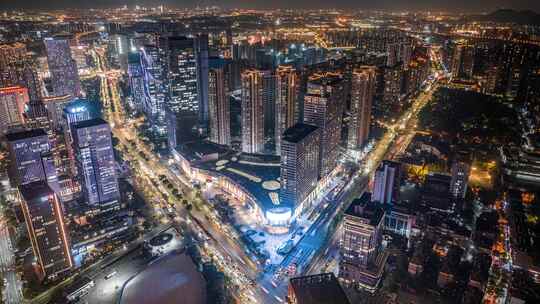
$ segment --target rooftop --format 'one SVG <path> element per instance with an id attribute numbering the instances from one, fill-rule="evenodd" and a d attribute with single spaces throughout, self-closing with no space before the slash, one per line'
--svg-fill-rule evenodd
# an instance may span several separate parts
<path id="1" fill-rule="evenodd" d="M 37 181 L 35 182 L 34 182 L 22 185 L 19 186 L 19 190 L 22 196 L 26 201 L 30 201 L 36 198 L 41 197 L 52 194 L 54 192 L 45 181 Z"/>
<path id="2" fill-rule="evenodd" d="M 350 303 L 345 293 L 333 273 L 322 273 L 324 274 L 319 274 L 294 278 L 290 279 L 290 287 L 293 291 L 296 298 L 296 303 L 301 304 L 326 304 L 330 303 L 335 304 L 348 304 Z"/>
<path id="3" fill-rule="evenodd" d="M 318 127 L 307 124 L 302 123 L 298 123 L 293 126 L 285 131 L 282 136 L 282 140 L 285 141 L 293 143 L 298 143 L 308 135 L 318 129 L 316 128 Z"/>
<path id="4" fill-rule="evenodd" d="M 87 120 L 75 123 L 71 126 L 75 129 L 84 128 L 101 125 L 105 124 L 108 125 L 108 123 L 104 120 L 101 118 L 96 118 L 88 120 Z"/>
<path id="5" fill-rule="evenodd" d="M 191 163 L 191 166 L 211 172 L 216 175 L 220 175 L 228 178 L 238 185 L 242 187 L 256 199 L 261 209 L 266 210 L 272 209 L 278 207 L 288 207 L 279 201 L 280 177 L 280 156 L 270 155 L 248 154 L 231 150 L 224 146 L 204 141 L 199 141 L 182 145 L 178 147 L 178 152 Z"/>
<path id="6" fill-rule="evenodd" d="M 6 136 L 7 140 L 10 142 L 26 139 L 41 136 L 47 136 L 46 132 L 42 129 L 32 129 L 30 130 L 26 130 L 8 134 Z"/>
<path id="7" fill-rule="evenodd" d="M 371 193 L 365 192 L 361 197 L 353 200 L 353 201 L 346 211 L 345 215 L 362 218 L 368 220 L 370 225 L 378 226 L 384 215 L 384 211 L 380 203 L 371 201 Z"/>

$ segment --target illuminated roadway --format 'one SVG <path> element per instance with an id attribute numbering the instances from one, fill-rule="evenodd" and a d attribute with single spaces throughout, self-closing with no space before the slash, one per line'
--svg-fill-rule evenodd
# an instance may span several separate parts
<path id="1" fill-rule="evenodd" d="M 14 304 L 22 303 L 23 298 L 22 295 L 22 283 L 18 277 L 15 270 L 15 260 L 12 246 L 10 236 L 9 237 L 8 225 L 3 218 L 0 221 L 0 270 L 4 279 L 3 285 L 2 302 L 9 304 L 13 303 Z"/>
<path id="2" fill-rule="evenodd" d="M 218 256 L 217 261 L 218 267 L 234 280 L 240 291 L 234 295 L 244 303 L 269 303 L 284 302 L 286 291 L 286 280 L 274 280 L 274 273 L 262 274 L 261 268 L 246 255 L 240 242 L 235 236 L 234 231 L 225 223 L 215 223 L 206 216 L 209 212 L 203 203 L 200 211 L 193 208 L 190 213 L 170 194 L 167 199 L 174 201 L 178 215 L 175 221 L 182 221 L 183 217 L 194 231 L 201 232 L 210 237 L 203 248 L 206 253 Z M 338 198 L 329 202 L 328 208 L 324 209 L 314 223 L 308 230 L 303 238 L 285 259 L 285 263 L 292 260 L 307 270 L 313 258 L 320 261 L 321 248 L 324 244 L 325 235 L 334 231 L 330 229 L 330 223 L 341 210 L 335 206 L 342 206 L 366 190 L 369 177 L 381 161 L 386 158 L 388 152 L 394 149 L 400 150 L 404 147 L 394 147 L 395 139 L 403 129 L 413 130 L 416 117 L 421 109 L 427 103 L 438 86 L 438 78 L 428 85 L 425 93 L 421 92 L 409 109 L 405 111 L 395 124 L 391 125 L 364 162 L 363 170 L 353 177 L 347 184 Z M 145 143 L 138 139 L 135 126 L 125 119 L 118 90 L 118 76 L 107 71 L 102 54 L 98 54 L 100 74 L 102 79 L 101 95 L 106 117 L 111 125 L 113 133 L 120 141 L 122 149 L 126 151 L 134 173 L 138 174 L 137 178 L 146 179 L 151 188 L 149 193 L 169 193 L 164 183 L 158 179 L 158 175 L 163 175 L 182 192 L 184 198 L 193 200 L 194 196 L 191 183 L 185 178 L 157 157 Z M 166 215 L 166 202 L 159 200 L 155 207 Z M 408 144 L 408 140 L 400 141 L 403 145 Z M 331 238 L 336 240 L 336 234 L 332 234 Z M 249 282 L 258 282 L 253 286 Z M 315 256 L 316 251 L 320 254 Z"/>

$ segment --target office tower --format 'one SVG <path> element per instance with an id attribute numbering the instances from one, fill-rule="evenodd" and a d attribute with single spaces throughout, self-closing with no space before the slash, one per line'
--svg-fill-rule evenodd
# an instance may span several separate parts
<path id="1" fill-rule="evenodd" d="M 241 104 L 242 151 L 248 153 L 259 153 L 263 151 L 264 147 L 264 116 L 263 93 L 264 89 L 263 80 L 266 72 L 254 69 L 248 69 L 243 72 L 241 78 L 242 85 L 241 92 L 242 106 Z"/>
<path id="2" fill-rule="evenodd" d="M 128 54 L 130 50 L 127 36 L 120 34 L 114 34 L 109 36 L 109 58 L 112 59 L 111 61 L 115 66 L 124 70 L 127 69 L 128 59 Z"/>
<path id="3" fill-rule="evenodd" d="M 276 76 L 273 70 L 264 70 L 263 73 L 262 85 L 263 87 L 263 101 L 264 123 L 264 134 L 265 142 L 269 141 L 273 141 L 275 137 L 276 103 Z M 279 150 L 274 152 L 279 153 Z"/>
<path id="4" fill-rule="evenodd" d="M 400 99 L 402 79 L 402 69 L 401 65 L 396 65 L 392 67 L 386 67 L 383 72 L 383 86 L 384 88 L 382 100 L 386 113 L 401 113 L 401 108 Z"/>
<path id="5" fill-rule="evenodd" d="M 279 66 L 276 72 L 276 85 L 275 108 L 275 144 L 277 154 L 281 149 L 281 138 L 284 131 L 294 125 L 298 120 L 298 111 L 299 113 L 297 98 L 299 87 L 299 80 L 295 69 L 290 66 Z"/>
<path id="6" fill-rule="evenodd" d="M 64 129 L 70 130 L 70 126 L 75 123 L 87 120 L 98 117 L 97 109 L 89 101 L 85 99 L 72 99 L 69 103 L 65 105 L 63 109 L 63 113 Z"/>
<path id="7" fill-rule="evenodd" d="M 316 186 L 318 178 L 319 150 L 320 149 L 321 131 L 318 127 L 301 123 L 297 123 L 293 127 L 286 129 L 282 136 L 281 153 L 281 172 L 280 179 L 281 183 L 280 198 L 280 202 L 291 204 L 295 210 L 305 210 L 310 207 L 308 202 L 306 205 L 306 200 Z"/>
<path id="8" fill-rule="evenodd" d="M 365 192 L 360 199 L 355 199 L 345 212 L 343 223 L 343 229 L 340 248 L 341 258 L 339 266 L 339 277 L 347 283 L 365 290 L 371 292 L 375 291 L 381 279 L 388 254 L 382 247 L 382 234 L 384 214 L 384 210 L 379 204 L 371 203 L 370 193 Z"/>
<path id="9" fill-rule="evenodd" d="M 22 210 L 24 215 L 29 238 L 32 245 L 34 256 L 37 261 L 38 271 L 38 275 L 41 279 L 45 278 L 53 280 L 63 275 L 73 267 L 73 263 L 70 251 L 70 245 L 65 225 L 63 212 L 56 194 L 46 182 L 41 180 L 19 186 L 19 192 Z"/>
<path id="10" fill-rule="evenodd" d="M 28 90 L 23 87 L 16 86 L 14 87 L 8 87 L 0 88 L 0 130 L 1 134 L 5 134 L 9 129 L 19 126 L 23 124 L 25 120 L 23 115 L 25 107 L 29 101 Z"/>
<path id="11" fill-rule="evenodd" d="M 199 114 L 199 124 L 204 130 L 208 129 L 209 113 L 209 98 L 208 94 L 209 82 L 209 59 L 208 38 L 208 34 L 199 34 L 195 39 L 195 45 L 197 68 L 197 91 Z"/>
<path id="12" fill-rule="evenodd" d="M 23 78 L 22 85 L 28 89 L 29 101 L 41 101 L 43 94 L 43 89 L 42 82 L 38 74 L 35 66 L 31 63 L 26 63 L 24 66 L 22 73 L 23 73 L 22 78 Z"/>
<path id="13" fill-rule="evenodd" d="M 55 167 L 48 135 L 43 129 L 33 129 L 9 134 L 6 136 L 8 143 L 8 147 L 10 158 L 10 163 L 9 174 L 12 180 L 13 185 L 16 186 L 27 184 L 38 181 L 46 181 L 53 190 L 58 193 L 59 189 L 57 172 Z"/>
<path id="14" fill-rule="evenodd" d="M 72 56 L 69 41 L 70 37 L 66 36 L 57 36 L 52 38 L 45 38 L 44 41 L 47 52 L 48 67 L 51 75 L 53 91 L 54 95 L 58 96 L 62 95 L 81 96 L 81 86 L 76 63 Z"/>
<path id="15" fill-rule="evenodd" d="M 350 117 L 348 136 L 348 149 L 358 149 L 368 140 L 371 120 L 371 110 L 374 93 L 375 93 L 376 71 L 374 66 L 363 66 L 353 70 L 352 74 L 351 93 Z"/>
<path id="16" fill-rule="evenodd" d="M 168 87 L 167 105 L 168 109 L 175 113 L 193 112 L 198 113 L 199 109 L 199 104 L 197 92 L 197 64 L 196 51 L 194 39 L 180 36 L 181 37 L 160 37 L 159 44 L 160 59 L 164 65 L 163 69 L 165 73 Z"/>
<path id="17" fill-rule="evenodd" d="M 115 166 L 115 162 L 111 137 L 111 131 L 107 122 L 100 118 L 93 119 L 75 123 L 71 125 L 74 149 L 77 161 L 79 176 L 82 177 L 81 184 L 83 192 L 89 204 L 106 205 L 118 202 L 120 196 Z"/>
<path id="18" fill-rule="evenodd" d="M 65 96 L 61 96 L 47 97 L 42 99 L 43 103 L 47 110 L 49 115 L 53 130 L 58 130 L 62 129 L 65 125 L 64 114 L 64 108 L 69 104 L 75 100 L 75 98 L 69 95 L 63 95 Z"/>
<path id="19" fill-rule="evenodd" d="M 168 93 L 167 87 L 167 82 L 164 75 L 163 66 L 160 60 L 159 50 L 154 46 L 150 45 L 146 45 L 141 50 L 141 61 L 144 74 L 145 95 L 143 107 L 143 110 L 151 124 L 152 130 L 158 136 L 166 134 L 166 122 L 165 118 L 166 108 L 166 97 Z"/>
<path id="20" fill-rule="evenodd" d="M 287 299 L 288 304 L 339 304 L 350 304 L 350 303 L 346 295 L 339 282 L 333 273 L 325 273 L 291 278 L 289 281 Z"/>
<path id="21" fill-rule="evenodd" d="M 450 191 L 454 198 L 465 198 L 467 190 L 468 182 L 470 171 L 470 167 L 469 163 L 463 160 L 457 159 L 453 162 L 451 169 L 451 176 Z"/>
<path id="22" fill-rule="evenodd" d="M 451 69 L 452 77 L 457 78 L 462 78 L 471 79 L 473 75 L 474 55 L 474 46 L 461 42 L 454 46 L 453 55 L 452 53 Z"/>
<path id="23" fill-rule="evenodd" d="M 412 45 L 409 43 L 404 43 L 400 45 L 400 60 L 403 64 L 404 67 L 408 67 L 411 61 L 412 51 Z"/>
<path id="24" fill-rule="evenodd" d="M 128 74 L 129 80 L 130 98 L 130 102 L 131 108 L 138 111 L 142 111 L 146 96 L 145 91 L 145 84 L 143 67 L 141 61 L 141 54 L 138 52 L 133 52 L 128 54 Z"/>
<path id="25" fill-rule="evenodd" d="M 25 45 L 21 43 L 15 43 L 11 44 L 4 44 L 0 45 L 0 87 L 7 87 L 14 86 L 19 84 L 19 79 L 18 70 L 23 63 L 27 57 L 27 50 Z"/>
<path id="26" fill-rule="evenodd" d="M 227 92 L 227 85 L 224 60 L 220 58 L 211 58 L 209 62 L 209 67 L 208 84 L 209 82 L 208 93 L 209 119 L 209 140 L 216 143 L 224 145 L 230 145 L 231 138 L 230 131 L 230 101 Z"/>
<path id="27" fill-rule="evenodd" d="M 400 51 L 400 44 L 396 43 L 392 43 L 387 45 L 387 59 L 386 66 L 390 67 L 394 67 L 399 61 Z"/>
<path id="28" fill-rule="evenodd" d="M 307 93 L 304 98 L 304 123 L 316 126 L 321 129 L 321 139 L 319 157 L 319 178 L 325 178 L 337 165 L 339 146 L 341 136 L 342 118 L 344 103 L 344 82 L 340 74 L 328 73 L 323 74 L 314 74 L 309 77 L 307 85 Z"/>
<path id="29" fill-rule="evenodd" d="M 372 199 L 383 204 L 390 204 L 398 199 L 399 193 L 400 184 L 401 176 L 401 167 L 400 163 L 395 162 L 387 160 L 384 160 L 379 166 L 375 172 L 374 177 L 374 181 L 373 194 Z"/>

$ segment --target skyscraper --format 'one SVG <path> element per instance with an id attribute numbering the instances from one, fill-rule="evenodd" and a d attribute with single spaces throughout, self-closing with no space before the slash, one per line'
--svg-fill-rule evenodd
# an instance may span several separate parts
<path id="1" fill-rule="evenodd" d="M 467 192 L 468 182 L 470 171 L 470 164 L 463 160 L 457 159 L 452 164 L 451 172 L 451 176 L 450 191 L 454 198 L 458 198 L 462 199 L 465 198 L 466 192 Z"/>
<path id="2" fill-rule="evenodd" d="M 309 77 L 307 88 L 307 93 L 304 98 L 304 123 L 317 126 L 321 129 L 321 139 L 319 157 L 319 178 L 324 178 L 337 166 L 338 150 L 341 136 L 342 118 L 344 103 L 344 83 L 341 74 L 327 73 L 323 74 L 315 74 Z"/>
<path id="3" fill-rule="evenodd" d="M 242 87 L 241 123 L 242 133 L 242 151 L 248 153 L 261 153 L 264 149 L 264 116 L 263 93 L 264 89 L 263 80 L 265 72 L 254 69 L 248 69 L 242 73 L 241 79 Z"/>
<path id="4" fill-rule="evenodd" d="M 369 134 L 371 119 L 371 112 L 372 102 L 375 90 L 376 74 L 375 67 L 371 66 L 364 66 L 353 70 L 352 76 L 350 113 L 351 117 L 349 125 L 348 140 L 348 149 L 355 149 L 359 148 L 367 141 Z"/>
<path id="5" fill-rule="evenodd" d="M 379 202 L 383 204 L 390 204 L 396 200 L 399 195 L 399 191 L 401 175 L 401 171 L 400 164 L 396 162 L 385 160 L 379 166 L 375 172 L 374 177 L 374 184 L 372 200 Z"/>
<path id="6" fill-rule="evenodd" d="M 0 88 L 0 133 L 4 134 L 11 128 L 22 125 L 24 122 L 24 118 L 23 114 L 26 106 L 29 101 L 28 91 L 25 87 L 16 86 L 14 87 L 10 87 Z"/>
<path id="7" fill-rule="evenodd" d="M 209 59 L 208 38 L 208 34 L 199 34 L 195 39 L 195 45 L 197 68 L 197 94 L 199 107 L 199 125 L 204 129 L 208 129 L 209 111 L 209 101 L 208 97 L 209 79 Z"/>
<path id="8" fill-rule="evenodd" d="M 107 122 L 100 118 L 74 123 L 71 127 L 72 129 L 73 144 L 76 156 L 79 174 L 82 178 L 81 185 L 86 198 L 89 204 L 93 204 L 106 205 L 110 203 L 118 202 L 120 196 L 116 173 L 114 156 L 110 128 Z"/>
<path id="9" fill-rule="evenodd" d="M 474 46 L 468 44 L 460 41 L 455 45 L 454 50 L 452 56 L 451 69 L 452 77 L 457 78 L 462 78 L 471 79 L 473 75 L 474 53 Z"/>
<path id="10" fill-rule="evenodd" d="M 224 59 L 219 58 L 212 58 L 210 61 L 208 80 L 209 85 L 208 88 L 209 124 L 209 139 L 213 142 L 224 145 L 230 145 L 230 103 L 227 92 L 225 65 Z"/>
<path id="11" fill-rule="evenodd" d="M 174 37 L 161 37 L 159 40 L 159 50 L 165 73 L 168 87 L 167 108 L 176 114 L 184 112 L 199 112 L 199 104 L 197 92 L 197 63 L 195 43 L 194 39 L 181 36 Z"/>
<path id="12" fill-rule="evenodd" d="M 81 86 L 76 63 L 72 56 L 69 43 L 71 37 L 67 36 L 56 36 L 52 38 L 45 38 L 44 41 L 47 52 L 47 57 L 49 69 L 51 75 L 53 91 L 54 95 L 58 96 L 62 95 L 81 96 Z"/>
<path id="13" fill-rule="evenodd" d="M 157 136 L 162 136 L 167 132 L 165 116 L 166 111 L 166 97 L 168 93 L 167 87 L 167 82 L 164 75 L 163 65 L 160 59 L 159 49 L 152 45 L 146 45 L 141 50 L 141 61 L 144 74 L 144 99 L 143 110 L 151 124 L 152 130 Z"/>
<path id="14" fill-rule="evenodd" d="M 275 108 L 275 138 L 276 152 L 280 154 L 281 148 L 281 138 L 284 131 L 294 125 L 298 120 L 298 107 L 297 98 L 299 86 L 299 80 L 295 69 L 290 66 L 279 66 L 276 72 L 276 85 Z"/>
<path id="15" fill-rule="evenodd" d="M 19 191 L 22 210 L 24 215 L 29 238 L 31 242 L 34 255 L 37 261 L 38 268 L 38 276 L 41 278 L 54 279 L 66 273 L 73 267 L 73 263 L 70 251 L 70 246 L 66 228 L 64 224 L 62 208 L 56 194 L 45 181 L 38 181 L 19 186 Z"/>
<path id="16" fill-rule="evenodd" d="M 305 201 L 317 185 L 318 175 L 319 153 L 321 136 L 319 128 L 314 126 L 301 123 L 298 123 L 284 131 L 282 138 L 281 151 L 281 175 L 280 179 L 281 183 L 280 198 L 280 202 L 292 204 L 294 210 L 304 210 L 310 206 L 304 205 Z"/>
<path id="17" fill-rule="evenodd" d="M 23 131 L 12 133 L 7 135 L 8 147 L 10 158 L 10 176 L 15 187 L 16 186 L 23 185 L 38 181 L 46 181 L 54 191 L 58 193 L 59 189 L 57 172 L 55 167 L 48 136 L 43 129 L 34 129 L 32 130 Z"/>
<path id="18" fill-rule="evenodd" d="M 19 84 L 19 79 L 18 70 L 25 60 L 27 56 L 26 55 L 27 50 L 25 45 L 21 43 L 14 43 L 12 44 L 4 44 L 0 45 L 0 87 L 7 87 L 14 86 Z"/>
<path id="19" fill-rule="evenodd" d="M 384 89 L 382 98 L 382 102 L 385 108 L 385 113 L 401 113 L 401 108 L 400 97 L 403 73 L 401 65 L 396 65 L 392 67 L 386 67 L 383 73 Z"/>
<path id="20" fill-rule="evenodd" d="M 347 283 L 364 289 L 370 292 L 375 291 L 382 277 L 385 263 L 388 256 L 387 252 L 382 247 L 382 232 L 384 220 L 384 209 L 378 204 L 370 203 L 370 193 L 364 193 L 362 197 L 354 200 L 345 212 L 342 236 L 340 245 L 341 259 L 339 266 L 339 277 Z"/>
<path id="21" fill-rule="evenodd" d="M 131 107 L 138 111 L 143 111 L 143 106 L 145 103 L 146 94 L 145 96 L 144 72 L 141 60 L 141 53 L 137 52 L 129 52 L 128 55 L 128 68 L 129 83 Z"/>

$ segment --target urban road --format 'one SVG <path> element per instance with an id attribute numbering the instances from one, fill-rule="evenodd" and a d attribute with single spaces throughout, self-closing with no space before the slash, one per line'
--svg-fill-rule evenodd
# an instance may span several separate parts
<path id="1" fill-rule="evenodd" d="M 303 238 L 286 257 L 278 269 L 284 269 L 294 264 L 298 271 L 297 275 L 309 270 L 311 261 L 321 261 L 321 256 L 327 255 L 328 247 L 336 237 L 332 221 L 354 197 L 361 195 L 367 188 L 369 177 L 390 151 L 402 151 L 409 140 L 398 141 L 398 148 L 395 140 L 400 134 L 400 130 L 407 130 L 412 133 L 415 127 L 411 124 L 415 121 L 419 112 L 431 98 L 432 94 L 438 86 L 438 76 L 434 73 L 434 80 L 428 84 L 426 92 L 420 93 L 415 99 L 412 105 L 395 124 L 389 127 L 374 149 L 363 163 L 363 170 L 354 176 L 336 199 L 327 200 L 328 206 L 320 212 L 319 216 L 305 234 Z M 207 220 L 201 211 L 191 214 L 201 223 L 205 230 L 219 246 L 214 247 L 228 262 L 228 267 L 246 275 L 250 279 L 258 284 L 245 287 L 241 291 L 246 294 L 240 298 L 243 302 L 266 303 L 284 302 L 286 293 L 286 280 L 282 279 L 276 280 L 273 273 L 263 273 L 260 266 L 252 262 L 235 238 L 231 238 L 228 233 Z M 137 145 L 132 154 L 137 155 L 139 151 L 143 151 L 150 158 L 147 160 L 138 156 L 136 163 L 146 171 L 150 168 L 155 171 L 166 175 L 176 186 L 185 191 L 189 191 L 193 188 L 184 176 L 180 176 L 156 157 L 143 143 L 137 140 L 137 136 L 134 132 L 135 128 L 125 127 L 123 116 L 121 112 L 121 104 L 116 87 L 116 77 L 109 77 L 108 81 L 104 82 L 112 94 L 102 94 L 108 99 L 111 95 L 113 100 L 108 100 L 103 104 L 114 105 L 110 112 L 112 120 L 113 132 L 128 149 L 133 149 L 128 141 L 135 141 Z M 156 192 L 162 192 L 165 187 L 160 183 Z M 222 223 L 225 228 L 229 225 Z"/>

